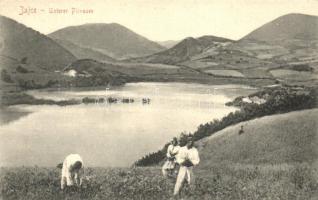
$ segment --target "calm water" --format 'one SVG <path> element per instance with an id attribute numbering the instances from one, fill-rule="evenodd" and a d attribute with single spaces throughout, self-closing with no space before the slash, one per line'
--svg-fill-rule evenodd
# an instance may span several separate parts
<path id="1" fill-rule="evenodd" d="M 108 103 L 68 106 L 63 107 L 55 106 L 18 106 L 10 107 L 29 114 L 9 123 L 0 126 L 0 166 L 19 166 L 23 165 L 54 166 L 63 160 L 64 156 L 70 153 L 78 153 L 82 155 L 85 166 L 128 166 L 145 154 L 159 149 L 174 136 L 183 131 L 195 131 L 199 124 L 208 122 L 216 118 L 220 118 L 236 109 L 232 107 L 225 107 L 225 103 L 238 96 L 255 92 L 255 89 L 235 85 L 213 86 L 194 84 L 170 83 L 135 83 L 108 90 L 104 89 L 84 91 L 32 91 L 31 94 L 39 98 L 43 98 L 59 100 L 64 99 L 80 99 L 84 97 L 115 97 L 120 98 L 127 97 L 134 98 L 136 102 L 129 104 L 106 104 Z M 142 104 L 142 98 L 151 98 L 150 104 Z"/>

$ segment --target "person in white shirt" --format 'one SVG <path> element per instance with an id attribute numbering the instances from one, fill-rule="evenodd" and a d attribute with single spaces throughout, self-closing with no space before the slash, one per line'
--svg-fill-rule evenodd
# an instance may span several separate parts
<path id="1" fill-rule="evenodd" d="M 64 160 L 62 168 L 61 183 L 61 187 L 62 191 L 66 186 L 72 186 L 77 185 L 75 186 L 80 186 L 80 173 L 82 172 L 83 168 L 83 161 L 80 155 L 76 154 L 69 154 Z"/>
<path id="2" fill-rule="evenodd" d="M 167 158 L 167 159 L 162 168 L 162 172 L 164 177 L 172 176 L 172 174 L 176 166 L 176 156 L 178 152 L 180 147 L 179 148 L 177 138 L 173 138 L 173 139 L 171 143 L 168 147 L 166 156 Z"/>
<path id="3" fill-rule="evenodd" d="M 189 139 L 186 146 L 180 148 L 179 152 L 176 158 L 177 162 L 180 166 L 176 182 L 174 189 L 174 195 L 178 195 L 183 184 L 185 180 L 186 180 L 189 185 L 194 183 L 194 178 L 193 171 L 192 171 L 194 166 L 199 164 L 200 160 L 198 151 L 194 146 L 194 141 L 191 139 Z"/>

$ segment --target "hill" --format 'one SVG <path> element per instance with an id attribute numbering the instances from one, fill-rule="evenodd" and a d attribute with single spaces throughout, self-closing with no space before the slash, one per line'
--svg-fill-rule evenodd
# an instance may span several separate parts
<path id="1" fill-rule="evenodd" d="M 73 43 L 69 41 L 57 39 L 54 39 L 55 43 L 56 42 L 66 49 L 79 59 L 92 59 L 101 61 L 106 62 L 115 62 L 117 61 L 113 58 L 107 55 L 100 52 L 86 47 L 82 47 Z"/>
<path id="2" fill-rule="evenodd" d="M 121 25 L 115 23 L 107 24 L 99 23 L 94 24 L 83 24 L 85 25 L 67 27 L 56 31 L 48 35 L 50 37 L 55 39 L 66 40 L 71 42 L 82 47 L 87 47 L 105 54 L 118 59 L 134 57 L 149 55 L 164 50 L 165 48 L 154 42 L 149 40 Z"/>
<path id="3" fill-rule="evenodd" d="M 287 83 L 300 82 L 307 85 L 309 81 L 317 81 L 318 69 L 318 17 L 301 14 L 289 14 L 280 17 L 269 22 L 253 31 L 238 41 L 233 42 L 227 45 L 220 46 L 215 48 L 207 48 L 197 55 L 182 64 L 209 74 L 217 75 L 242 77 L 251 78 L 260 78 L 277 79 L 282 80 Z"/>
<path id="4" fill-rule="evenodd" d="M 286 114 L 273 115 L 260 118 L 235 125 L 222 130 L 213 135 L 198 142 L 201 154 L 201 161 L 200 168 L 207 168 L 214 165 L 222 165 L 222 163 L 233 163 L 245 165 L 278 164 L 312 163 L 317 162 L 318 154 L 317 147 L 318 143 L 317 136 L 317 127 L 318 109 L 307 110 L 291 112 Z M 244 133 L 239 136 L 238 132 L 242 124 L 244 127 Z"/>
<path id="5" fill-rule="evenodd" d="M 8 57 L 19 61 L 23 60 L 24 63 L 32 64 L 44 69 L 52 71 L 64 68 L 68 64 L 76 59 L 70 52 L 66 50 L 54 41 L 46 36 L 11 19 L 0 15 L 0 48 L 1 46 L 0 55 L 3 56 Z M 11 67 L 9 66 L 1 66 L 4 67 Z"/>
<path id="6" fill-rule="evenodd" d="M 260 27 L 244 37 L 240 40 L 249 40 L 260 41 L 273 42 L 283 40 L 297 39 L 304 40 L 318 40 L 318 17 L 309 15 L 299 14 L 289 14 L 280 17 Z"/>
<path id="7" fill-rule="evenodd" d="M 280 66 L 290 64 L 294 65 L 303 64 L 308 64 L 312 67 L 318 70 L 318 16 L 314 16 L 301 14 L 288 14 L 269 22 L 255 30 L 241 39 L 235 46 L 235 48 L 242 49 L 261 59 L 266 59 L 279 64 Z"/>
<path id="8" fill-rule="evenodd" d="M 130 61 L 138 62 L 161 63 L 170 64 L 174 64 L 189 60 L 194 56 L 203 52 L 206 48 L 211 47 L 216 47 L 223 43 L 232 42 L 229 39 L 212 36 L 202 36 L 204 37 L 195 38 L 189 37 L 183 40 L 171 48 L 167 50 L 148 56 L 140 58 L 132 59 Z"/>

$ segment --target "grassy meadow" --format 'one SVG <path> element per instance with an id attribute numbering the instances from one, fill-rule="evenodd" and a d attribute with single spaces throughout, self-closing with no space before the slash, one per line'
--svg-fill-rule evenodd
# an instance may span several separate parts
<path id="1" fill-rule="evenodd" d="M 103 168 L 87 168 L 85 174 L 91 178 L 83 182 L 82 187 L 76 190 L 60 191 L 60 170 L 52 168 L 37 168 L 39 167 L 25 168 L 21 167 L 19 168 L 1 168 L 1 182 L 0 189 L 2 199 L 30 199 L 34 200 L 51 199 L 72 199 L 76 200 L 91 199 L 171 199 L 174 185 L 174 179 L 165 179 L 161 176 L 161 172 L 160 168 L 136 168 L 132 169 L 126 168 L 111 169 Z M 185 199 L 208 199 L 215 200 L 219 199 L 234 200 L 242 199 L 246 200 L 265 199 L 271 199 L 290 200 L 294 199 L 305 200 L 313 200 L 317 192 L 317 181 L 312 177 L 313 170 L 306 164 L 296 165 L 249 166 L 249 167 L 234 164 L 230 165 L 215 166 L 205 170 L 199 169 L 195 170 L 196 176 L 196 181 L 194 187 L 185 186 L 182 191 L 180 198 Z"/>
<path id="2" fill-rule="evenodd" d="M 304 163 L 308 162 L 310 164 L 314 163 L 318 157 L 318 133 L 317 129 L 318 109 L 309 109 L 307 110 L 297 111 L 269 116 L 267 116 L 244 122 L 228 127 L 212 135 L 197 142 L 201 156 L 202 161 L 200 167 L 204 169 L 217 163 L 238 163 L 246 165 L 266 165 Z M 244 126 L 244 133 L 239 135 L 240 126 Z"/>
<path id="3" fill-rule="evenodd" d="M 197 199 L 226 200 L 253 200 L 257 199 L 298 200 L 313 200 L 318 198 L 318 182 L 317 137 L 316 121 L 318 113 L 318 109 L 312 109 L 264 117 L 228 127 L 209 137 L 197 142 L 202 162 L 195 169 L 196 180 L 193 188 L 185 186 L 181 193 L 180 199 L 192 200 Z M 175 180 L 162 178 L 160 166 L 152 167 L 118 168 L 85 168 L 85 174 L 82 186 L 76 190 L 60 191 L 60 170 L 56 168 L 29 167 L 1 168 L 0 175 L 0 193 L 2 199 L 77 199 L 171 199 Z M 244 125 L 244 133 L 239 136 L 238 131 L 241 125 Z"/>

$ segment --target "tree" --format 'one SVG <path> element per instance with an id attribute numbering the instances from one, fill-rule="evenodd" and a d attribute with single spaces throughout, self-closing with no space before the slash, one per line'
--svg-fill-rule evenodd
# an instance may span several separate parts
<path id="1" fill-rule="evenodd" d="M 25 68 L 20 65 L 16 68 L 16 70 L 17 72 L 22 73 L 28 73 L 29 71 Z"/>
<path id="2" fill-rule="evenodd" d="M 20 62 L 23 64 L 27 64 L 27 60 L 28 58 L 27 57 L 23 57 Z"/>
<path id="3" fill-rule="evenodd" d="M 5 82 L 9 83 L 13 83 L 14 82 L 8 72 L 4 69 L 1 71 L 1 80 L 3 80 Z"/>

